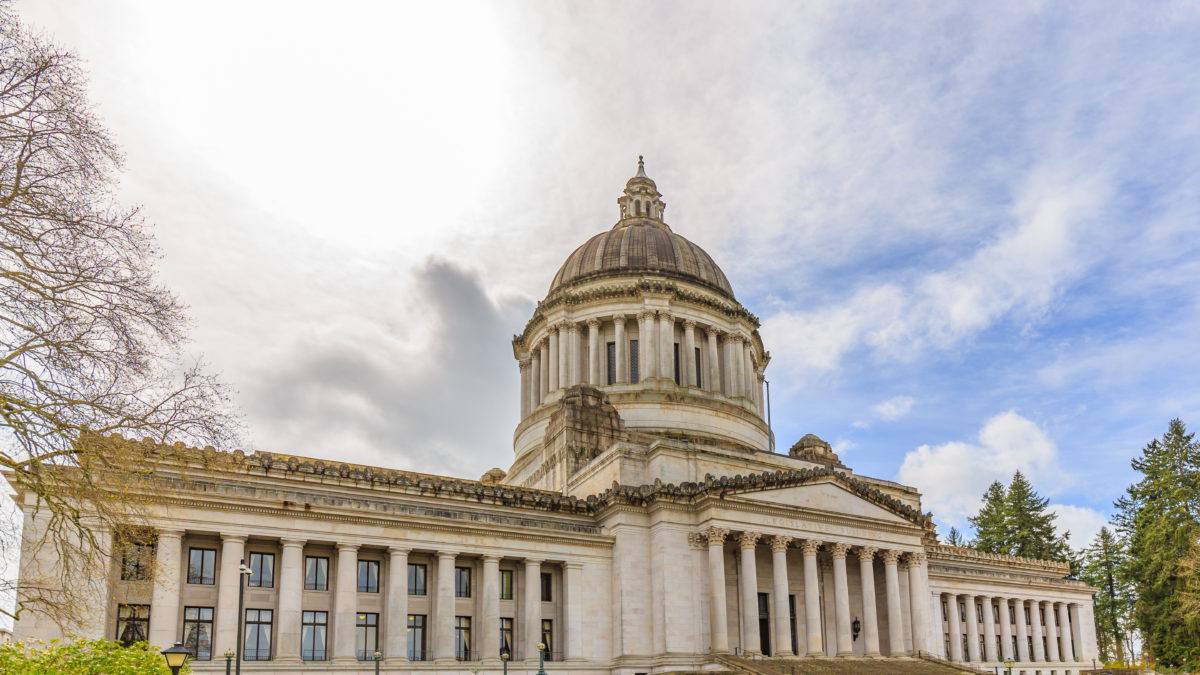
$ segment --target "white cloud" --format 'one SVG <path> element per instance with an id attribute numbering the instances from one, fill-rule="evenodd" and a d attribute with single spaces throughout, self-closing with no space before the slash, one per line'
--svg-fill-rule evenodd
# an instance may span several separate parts
<path id="1" fill-rule="evenodd" d="M 1018 469 L 1026 474 L 1041 494 L 1052 492 L 1064 486 L 1064 474 L 1058 462 L 1058 450 L 1054 442 L 1032 421 L 1012 410 L 990 418 L 979 432 L 977 443 L 951 442 L 935 446 L 923 445 L 907 453 L 897 475 L 897 481 L 919 488 L 923 495 L 923 508 L 934 513 L 939 520 L 961 527 L 966 525 L 966 518 L 977 513 L 983 492 L 991 482 L 997 480 L 1007 483 Z"/>
<path id="2" fill-rule="evenodd" d="M 1108 518 L 1100 512 L 1092 508 L 1063 504 L 1050 504 L 1049 509 L 1057 514 L 1056 525 L 1060 533 L 1065 532 L 1070 532 L 1069 544 L 1074 549 L 1079 549 L 1089 545 L 1100 529 L 1108 524 Z"/>
<path id="3" fill-rule="evenodd" d="M 895 396 L 872 407 L 872 409 L 881 420 L 888 421 L 895 421 L 907 415 L 912 409 L 915 403 L 915 399 L 909 396 Z"/>

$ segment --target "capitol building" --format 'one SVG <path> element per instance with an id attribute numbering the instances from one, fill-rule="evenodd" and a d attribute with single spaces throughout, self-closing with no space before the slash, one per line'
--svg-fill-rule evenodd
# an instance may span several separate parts
<path id="1" fill-rule="evenodd" d="M 192 450 L 157 472 L 172 485 L 146 514 L 156 574 L 146 575 L 115 556 L 89 622 L 62 627 L 43 614 L 26 613 L 14 627 L 15 639 L 81 636 L 187 645 L 195 672 L 225 672 L 224 652 L 241 649 L 243 672 L 260 674 L 372 673 L 380 651 L 382 672 L 536 671 L 541 643 L 552 675 L 637 675 L 701 672 L 802 673 L 810 662 L 860 664 L 863 672 L 953 672 L 945 660 L 990 672 L 1010 659 L 1017 675 L 1078 675 L 1097 659 L 1091 587 L 1068 578 L 1065 564 L 941 546 L 916 488 L 854 473 L 816 434 L 774 442 L 768 423 L 763 378 L 771 359 L 754 314 L 742 305 L 713 256 L 668 226 L 662 196 L 640 163 L 619 197 L 617 220 L 570 253 L 511 347 L 520 375 L 520 417 L 514 432 L 512 465 L 472 478 L 431 475 L 267 452 L 248 454 Z M 21 575 L 55 567 L 51 548 L 23 549 Z M 28 538 L 47 527 L 46 514 L 20 493 Z M 240 562 L 251 570 L 244 592 L 244 637 L 238 646 Z M 214 453 L 231 461 L 215 464 L 203 460 Z"/>

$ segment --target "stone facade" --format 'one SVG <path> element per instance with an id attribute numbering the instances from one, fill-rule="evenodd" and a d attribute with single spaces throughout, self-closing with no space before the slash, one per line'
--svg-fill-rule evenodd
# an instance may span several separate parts
<path id="1" fill-rule="evenodd" d="M 660 194 L 641 166 L 620 200 L 621 219 L 605 237 L 594 237 L 571 257 L 513 346 L 521 378 L 513 464 L 474 481 L 261 452 L 249 455 L 195 449 L 158 464 L 158 487 L 146 516 L 156 573 L 144 579 L 116 560 L 93 600 L 97 611 L 85 625 L 61 626 L 33 613 L 16 624 L 17 638 L 74 635 L 114 637 L 144 635 L 157 646 L 183 640 L 200 653 L 195 672 L 224 671 L 223 652 L 236 648 L 240 563 L 253 571 L 245 595 L 244 670 L 257 673 L 372 672 L 371 654 L 380 651 L 386 672 L 500 670 L 504 653 L 518 670 L 536 667 L 538 642 L 545 642 L 554 672 L 659 673 L 727 668 L 719 659 L 729 653 L 804 658 L 865 658 L 929 653 L 990 668 L 1011 657 L 1020 662 L 1015 672 L 1076 674 L 1096 656 L 1090 587 L 1067 579 L 1058 563 L 987 555 L 940 545 L 914 488 L 853 474 L 823 440 L 808 434 L 786 454 L 773 453 L 762 388 L 768 361 L 755 317 L 737 302 L 723 274 L 702 251 L 667 228 Z M 45 514 L 21 494 L 29 538 L 46 526 Z M 54 565 L 51 552 L 24 548 L 22 571 Z"/>

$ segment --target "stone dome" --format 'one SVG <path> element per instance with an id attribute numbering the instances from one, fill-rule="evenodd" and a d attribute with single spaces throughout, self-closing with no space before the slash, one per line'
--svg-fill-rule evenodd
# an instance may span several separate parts
<path id="1" fill-rule="evenodd" d="M 643 160 L 639 157 L 638 173 L 627 182 L 623 196 L 618 199 L 621 210 L 621 219 L 612 229 L 593 236 L 571 254 L 557 272 L 550 286 L 550 294 L 581 281 L 610 276 L 651 273 L 701 284 L 735 301 L 734 293 L 727 278 L 708 253 L 687 239 L 673 232 L 662 219 L 665 206 L 654 182 L 645 174 Z"/>

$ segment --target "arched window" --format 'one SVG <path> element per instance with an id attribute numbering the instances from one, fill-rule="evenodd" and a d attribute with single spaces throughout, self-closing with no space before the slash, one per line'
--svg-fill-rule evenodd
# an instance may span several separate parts
<path id="1" fill-rule="evenodd" d="M 636 200 L 635 205 L 635 209 L 636 215 L 640 216 L 641 214 L 641 202 Z"/>

